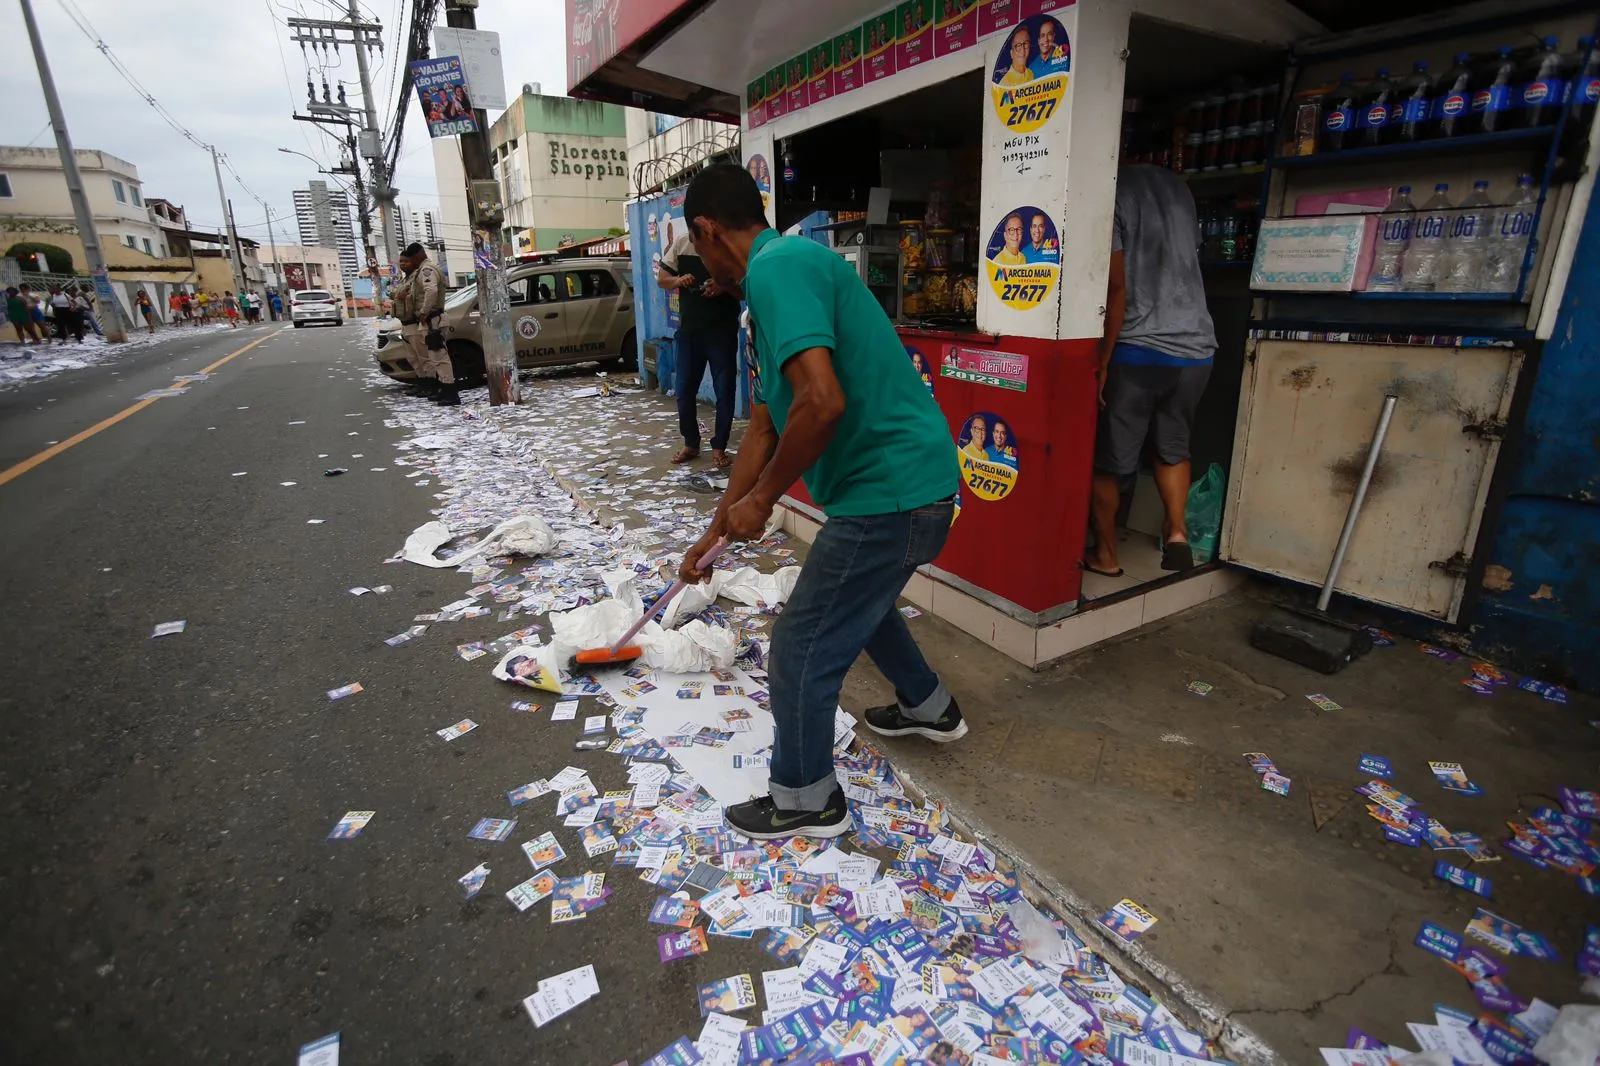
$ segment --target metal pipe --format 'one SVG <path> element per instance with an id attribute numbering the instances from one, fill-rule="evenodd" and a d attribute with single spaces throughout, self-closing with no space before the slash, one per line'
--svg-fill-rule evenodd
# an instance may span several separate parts
<path id="1" fill-rule="evenodd" d="M 1336 580 L 1345 558 L 1385 439 L 1391 423 L 1393 413 L 1398 399 L 1396 395 L 1390 394 L 1385 396 L 1384 402 L 1364 467 L 1359 480 L 1326 578 L 1317 601 L 1317 610 L 1324 613 L 1329 605 Z"/>

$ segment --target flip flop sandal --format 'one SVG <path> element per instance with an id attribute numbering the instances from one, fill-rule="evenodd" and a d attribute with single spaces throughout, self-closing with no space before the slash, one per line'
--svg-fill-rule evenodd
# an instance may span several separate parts
<path id="1" fill-rule="evenodd" d="M 1119 568 L 1114 571 L 1110 571 L 1097 568 L 1091 566 L 1085 562 L 1080 562 L 1080 568 L 1086 572 L 1110 578 L 1117 578 L 1125 575 L 1125 569 Z"/>
<path id="2" fill-rule="evenodd" d="M 714 457 L 713 461 L 715 469 L 720 470 L 726 470 L 731 468 L 734 460 L 725 453 L 719 457 Z"/>
<path id="3" fill-rule="evenodd" d="M 1191 548 L 1187 542 L 1167 542 L 1163 548 L 1161 566 L 1162 570 L 1179 572 L 1193 569 L 1195 565 Z"/>
<path id="4" fill-rule="evenodd" d="M 698 449 L 691 449 L 686 447 L 681 449 L 672 457 L 671 462 L 674 464 L 680 464 L 691 461 L 698 457 L 699 453 Z"/>

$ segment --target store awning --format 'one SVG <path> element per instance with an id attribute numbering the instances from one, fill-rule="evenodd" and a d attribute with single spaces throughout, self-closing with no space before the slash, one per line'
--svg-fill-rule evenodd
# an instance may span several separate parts
<path id="1" fill-rule="evenodd" d="M 797 42 L 811 42 L 892 5 L 858 0 L 807 0 L 803 5 L 773 0 L 566 0 L 570 95 L 683 116 L 738 122 L 741 100 L 752 71 L 763 71 L 788 58 Z M 1267 41 L 1272 34 L 1251 33 L 1251 29 L 1296 27 L 1299 36 L 1352 33 L 1399 20 L 1463 15 L 1460 0 L 1209 0 L 1202 23 L 1226 23 L 1263 43 L 1290 44 L 1289 40 Z M 1181 3 L 1144 2 L 1131 5 L 1137 14 L 1185 25 L 1198 15 Z M 1475 13 L 1517 8 L 1521 0 L 1487 0 L 1467 6 Z M 1232 13 L 1228 19 L 1217 19 L 1219 8 Z"/>

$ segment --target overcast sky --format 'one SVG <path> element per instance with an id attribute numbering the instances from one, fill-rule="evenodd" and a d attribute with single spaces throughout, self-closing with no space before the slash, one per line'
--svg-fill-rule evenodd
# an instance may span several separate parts
<path id="1" fill-rule="evenodd" d="M 299 45 L 289 41 L 285 17 L 336 17 L 347 4 L 313 0 L 32 0 L 75 149 L 102 149 L 136 164 L 145 193 L 184 206 L 195 229 L 216 230 L 222 214 L 209 154 L 189 143 L 128 85 L 67 14 L 69 6 L 81 15 L 134 77 L 203 143 L 216 143 L 251 189 L 271 204 L 279 242 L 295 242 L 291 191 L 320 176 L 312 161 L 277 151 L 280 146 L 313 155 L 330 167 L 337 162 L 336 145 L 320 128 L 289 117 L 305 105 L 307 64 Z M 544 93 L 565 94 L 564 5 L 558 0 L 481 0 L 477 27 L 501 34 L 508 98 L 514 98 L 524 82 L 540 82 Z M 0 39 L 0 144 L 50 147 L 54 144 L 33 58 L 13 0 L 0 0 L 9 7 Z M 375 61 L 372 76 L 381 128 L 389 128 L 399 88 L 390 89 L 395 67 L 403 58 L 412 0 L 361 0 L 364 16 L 384 25 L 385 51 Z M 432 153 L 414 96 L 410 99 L 396 180 L 401 204 L 426 209 L 438 207 Z M 241 235 L 266 242 L 265 212 L 225 169 L 223 175 Z M 328 71 L 328 81 L 345 80 L 350 104 L 359 104 L 359 79 L 353 54 L 342 48 L 342 60 Z"/>

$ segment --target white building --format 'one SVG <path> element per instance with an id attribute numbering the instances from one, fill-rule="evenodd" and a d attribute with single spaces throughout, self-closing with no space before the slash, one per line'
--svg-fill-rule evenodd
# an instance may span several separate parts
<path id="1" fill-rule="evenodd" d="M 687 119 L 629 108 L 626 112 L 626 132 L 630 199 L 685 183 L 681 177 L 711 161 L 740 161 L 740 131 L 738 126 L 701 119 Z"/>
<path id="2" fill-rule="evenodd" d="M 138 260 L 138 256 L 118 255 L 115 245 L 152 258 L 165 258 L 169 251 L 145 201 L 136 165 L 105 152 L 81 149 L 74 151 L 97 232 L 109 264 Z M 25 234 L 47 240 L 51 233 L 77 237 L 75 216 L 57 148 L 0 147 L 0 217 L 5 217 L 6 247 Z M 86 262 L 74 261 L 75 270 L 86 271 Z M 70 251 L 78 247 L 76 240 L 63 243 Z"/>
<path id="3" fill-rule="evenodd" d="M 530 84 L 490 128 L 490 145 L 496 177 L 500 180 L 505 207 L 502 237 L 519 254 L 535 251 L 553 251 L 568 244 L 620 232 L 625 215 L 623 203 L 628 193 L 628 158 L 624 107 L 541 94 Z"/>
<path id="4" fill-rule="evenodd" d="M 474 275 L 472 230 L 466 188 L 466 177 L 457 137 L 432 139 L 436 186 L 439 204 L 438 223 L 443 247 L 439 265 L 446 275 L 447 284 L 451 287 L 461 286 Z"/>
<path id="5" fill-rule="evenodd" d="M 346 289 L 353 288 L 355 279 L 366 268 L 359 254 L 353 222 L 355 216 L 346 193 L 342 189 L 330 188 L 325 181 L 312 180 L 306 189 L 295 190 L 293 194 L 300 244 L 330 248 L 337 252 Z"/>
<path id="6" fill-rule="evenodd" d="M 436 212 L 430 210 L 420 209 L 408 204 L 401 204 L 396 206 L 395 215 L 398 247 L 402 250 L 411 243 L 416 242 L 432 248 L 439 242 L 441 229 Z"/>

